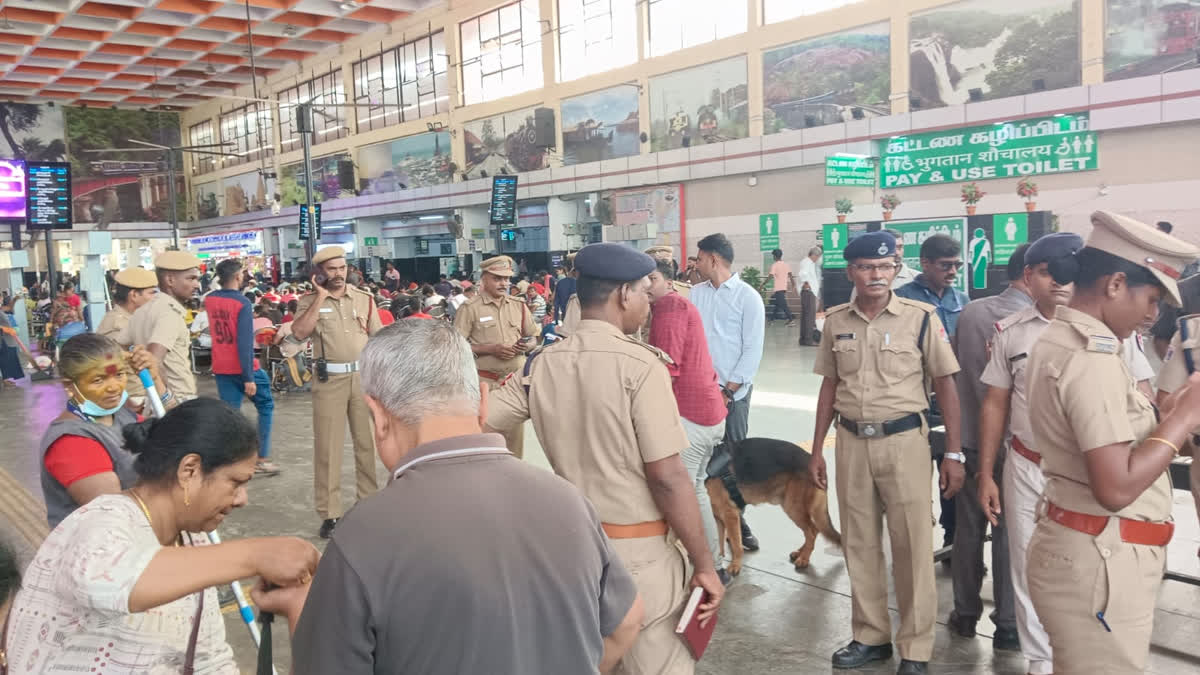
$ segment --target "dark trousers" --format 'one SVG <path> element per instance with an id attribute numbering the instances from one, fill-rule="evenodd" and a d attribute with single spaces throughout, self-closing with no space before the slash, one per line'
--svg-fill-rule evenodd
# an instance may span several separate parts
<path id="1" fill-rule="evenodd" d="M 725 424 L 723 443 L 731 445 L 748 437 L 748 418 L 753 385 L 747 384 L 743 387 L 748 391 L 743 399 L 731 402 L 727 408 L 728 412 Z"/>
<path id="2" fill-rule="evenodd" d="M 814 293 L 808 289 L 802 289 L 801 296 L 800 335 L 799 344 L 804 345 L 815 345 L 820 341 L 817 340 L 816 315 L 817 299 Z"/>
<path id="3" fill-rule="evenodd" d="M 977 450 L 963 449 L 967 458 L 966 477 L 962 489 L 954 498 L 956 515 L 951 567 L 955 611 L 960 617 L 976 620 L 982 615 L 983 605 L 980 594 L 984 573 L 983 553 L 988 521 L 978 502 L 977 478 L 979 457 Z M 1016 630 L 1015 607 L 1006 529 L 1002 517 L 999 525 L 992 528 L 992 551 L 991 570 L 995 608 L 990 616 L 996 627 Z M 1004 453 L 997 457 L 993 473 L 994 480 L 1000 486 L 1004 468 Z"/>
<path id="4" fill-rule="evenodd" d="M 794 318 L 787 304 L 786 290 L 776 290 L 773 294 L 773 298 L 772 309 L 770 319 L 773 320 L 779 319 L 780 310 L 782 310 L 785 320 L 792 321 Z"/>

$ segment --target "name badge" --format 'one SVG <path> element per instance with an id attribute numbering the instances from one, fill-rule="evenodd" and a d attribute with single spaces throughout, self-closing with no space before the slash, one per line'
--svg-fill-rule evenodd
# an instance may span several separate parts
<path id="1" fill-rule="evenodd" d="M 1009 361 L 1013 363 L 1023 360 L 1027 358 L 1027 353 L 1021 353 L 1010 358 Z"/>
<path id="2" fill-rule="evenodd" d="M 333 308 L 320 308 L 318 313 L 329 313 L 333 312 Z"/>
<path id="3" fill-rule="evenodd" d="M 840 341 L 843 340 L 853 340 L 857 337 L 855 333 L 845 333 L 843 334 L 837 334 L 834 339 Z"/>
<path id="4" fill-rule="evenodd" d="M 495 320 L 490 316 L 484 316 L 479 318 L 479 321 L 482 323 L 491 321 Z"/>

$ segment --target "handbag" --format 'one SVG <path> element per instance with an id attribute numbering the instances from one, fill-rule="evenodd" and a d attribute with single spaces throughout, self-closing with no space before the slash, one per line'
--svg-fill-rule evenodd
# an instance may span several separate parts
<path id="1" fill-rule="evenodd" d="M 182 672 L 185 675 L 193 675 L 195 656 L 204 603 L 204 591 L 201 590 L 197 609 L 187 647 L 185 654 L 185 660 Z"/>

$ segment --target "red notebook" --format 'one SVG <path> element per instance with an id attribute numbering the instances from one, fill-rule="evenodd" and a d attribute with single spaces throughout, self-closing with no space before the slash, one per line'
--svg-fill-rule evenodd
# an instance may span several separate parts
<path id="1" fill-rule="evenodd" d="M 717 621 L 717 615 L 713 615 L 708 621 L 706 626 L 701 627 L 698 616 L 700 605 L 709 600 L 709 595 L 702 587 L 695 587 L 684 609 L 680 620 L 675 631 L 685 643 L 695 660 L 700 660 L 712 637 Z"/>

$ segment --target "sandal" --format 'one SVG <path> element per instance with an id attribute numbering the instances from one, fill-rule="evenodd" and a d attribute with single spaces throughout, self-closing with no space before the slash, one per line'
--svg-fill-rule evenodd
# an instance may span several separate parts
<path id="1" fill-rule="evenodd" d="M 255 472 L 256 475 L 261 475 L 265 477 L 275 476 L 279 475 L 280 471 L 279 467 L 272 462 L 268 461 L 260 461 L 256 463 Z"/>

